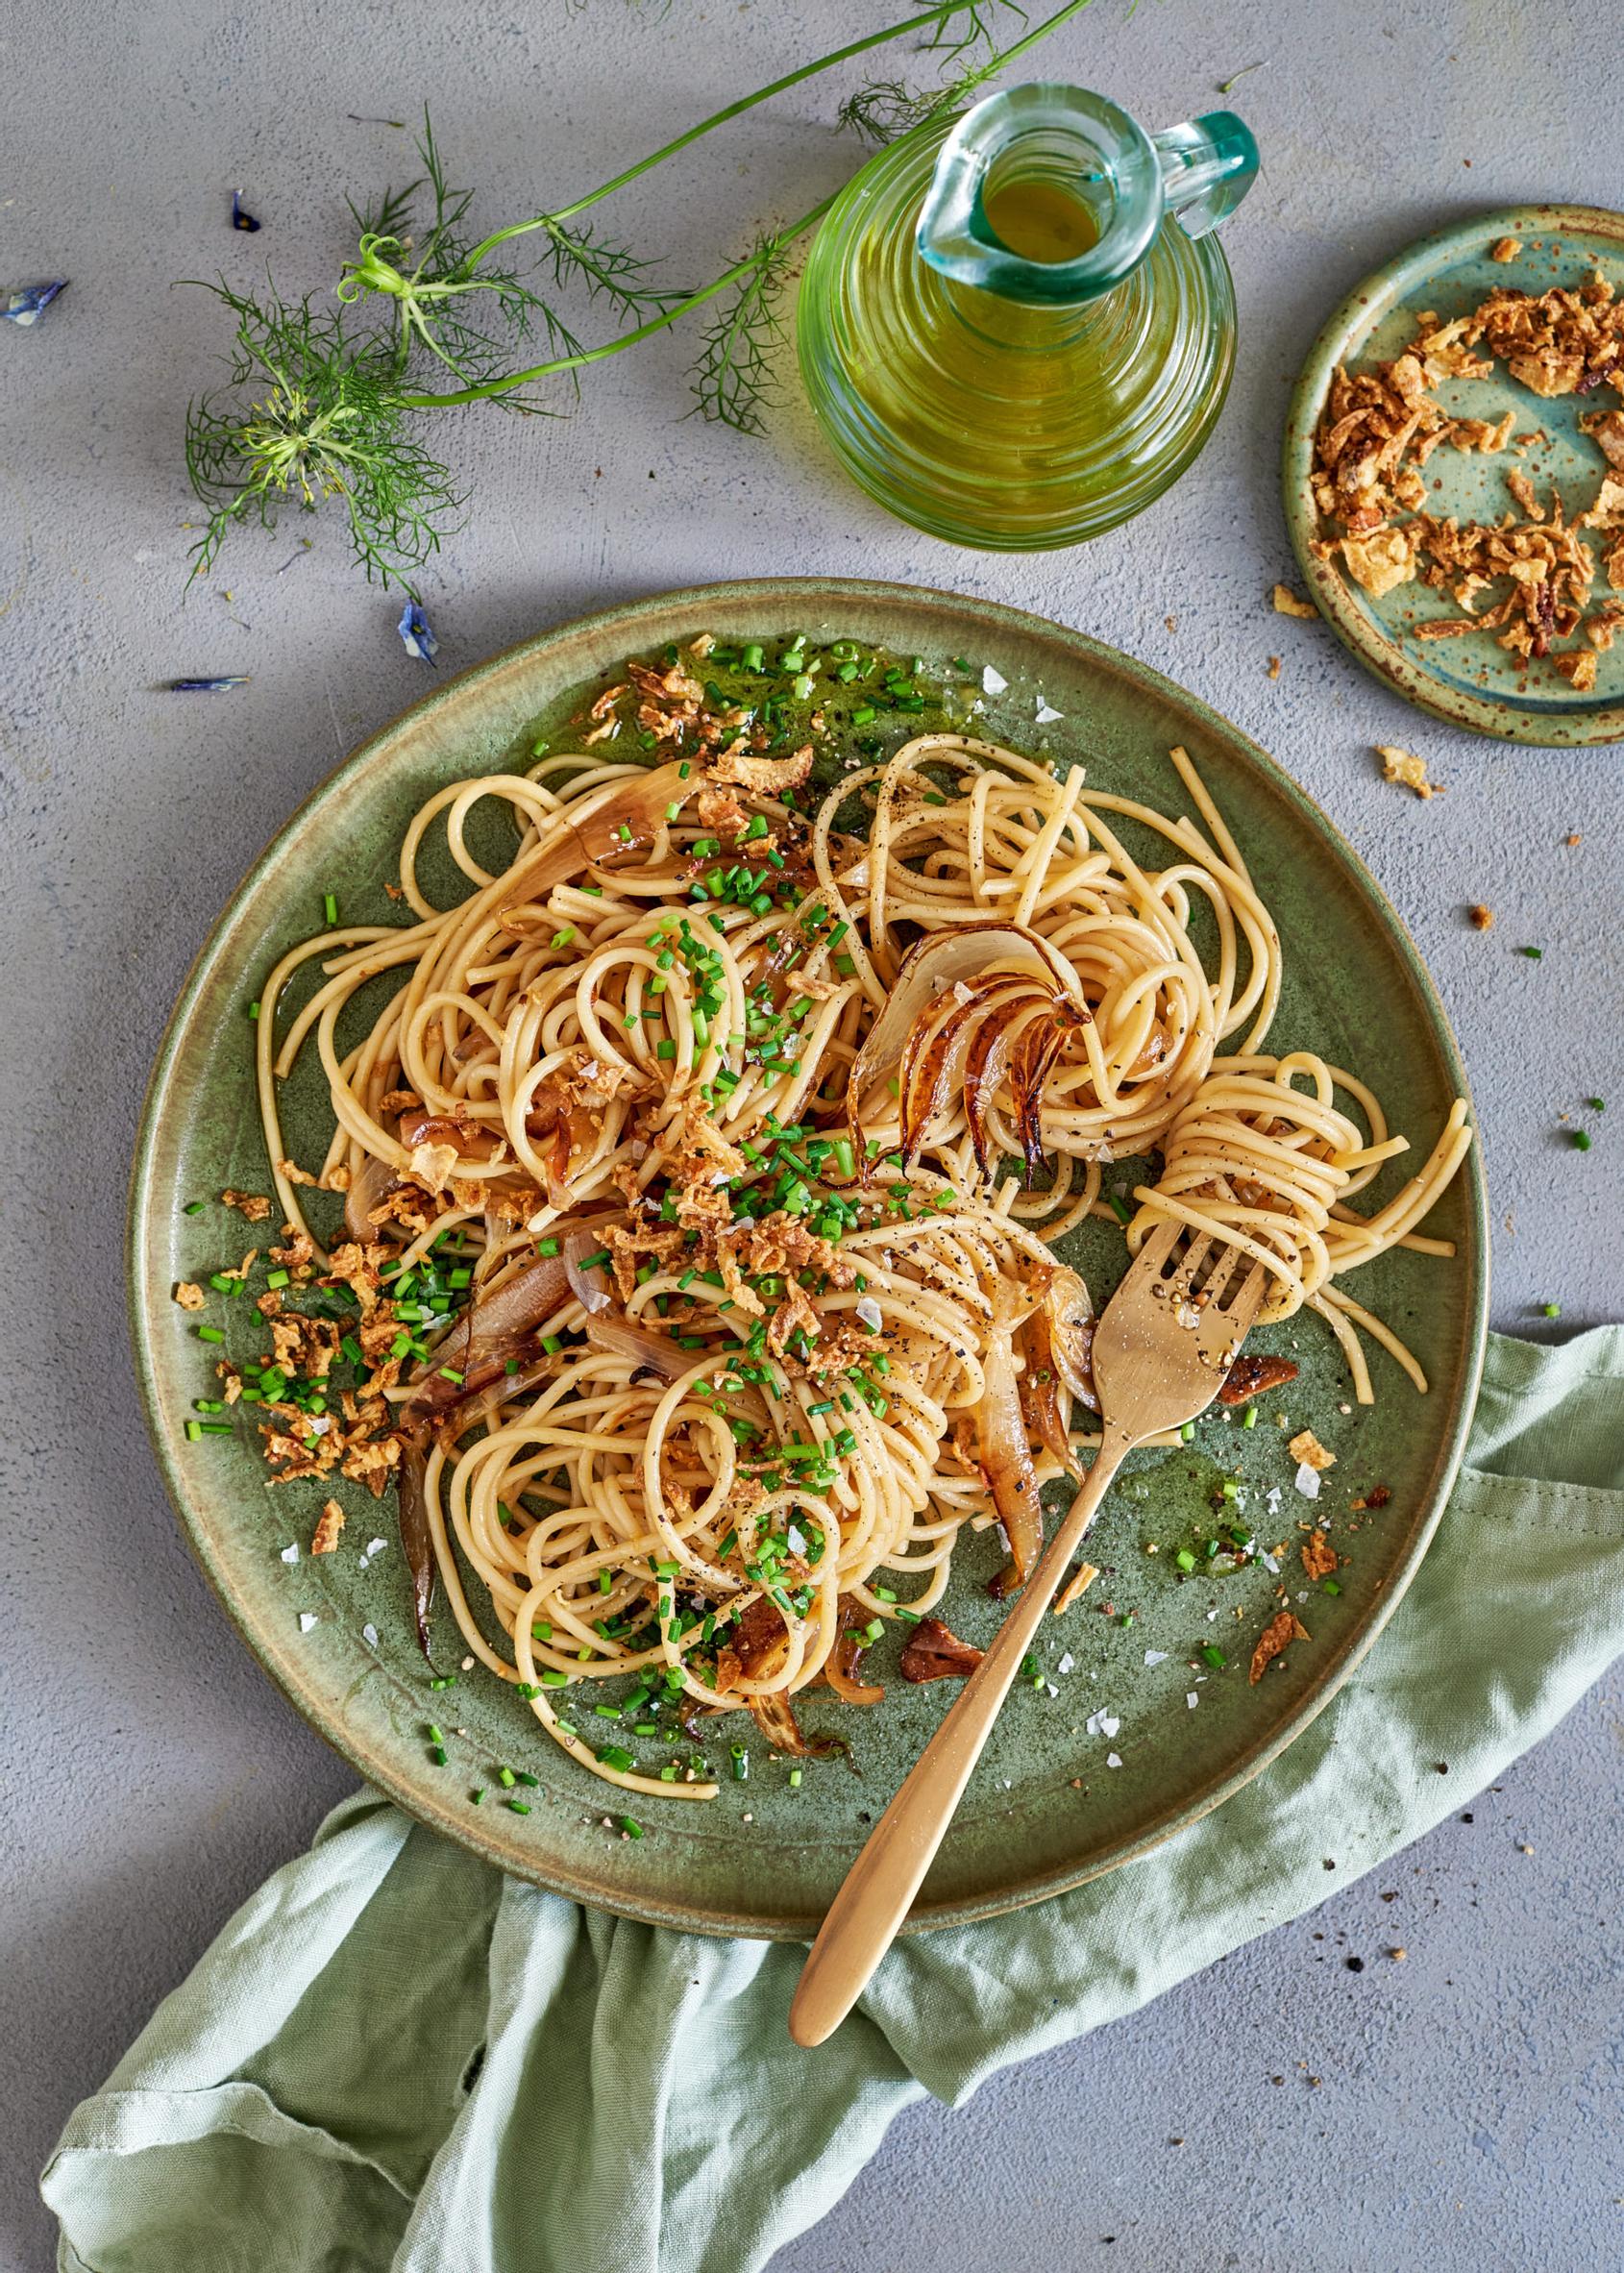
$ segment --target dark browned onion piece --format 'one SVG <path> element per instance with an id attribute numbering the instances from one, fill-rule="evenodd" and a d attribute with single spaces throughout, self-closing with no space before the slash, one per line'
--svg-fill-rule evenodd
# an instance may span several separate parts
<path id="1" fill-rule="evenodd" d="M 918 1685 L 945 1677 L 965 1678 L 982 1661 L 983 1650 L 959 1639 L 941 1619 L 926 1616 L 916 1626 L 901 1654 L 899 1669 L 903 1678 Z"/>
<path id="2" fill-rule="evenodd" d="M 994 1008 L 977 1029 L 968 1052 L 965 1079 L 966 1119 L 977 1166 L 984 1177 L 992 1173 L 986 1120 L 996 1093 L 1010 1072 L 1012 1055 L 1026 1033 L 1046 1014 L 1047 1001 L 1029 992 L 1021 1000 Z"/>
<path id="3" fill-rule="evenodd" d="M 848 1621 L 864 1614 L 852 1597 L 842 1595 L 839 1606 L 839 1621 L 835 1643 L 824 1669 L 826 1682 L 846 1702 L 863 1707 L 881 1703 L 886 1693 L 883 1685 L 863 1682 L 860 1678 L 860 1662 L 864 1644 L 859 1631 Z"/>
<path id="4" fill-rule="evenodd" d="M 959 982 L 971 1000 L 957 1002 L 944 1021 L 932 1030 L 930 1010 L 923 1012 L 909 1035 L 899 1069 L 900 1129 L 905 1168 L 912 1168 L 933 1120 L 947 1105 L 953 1090 L 963 1088 L 969 1052 L 995 1002 L 1012 991 L 1030 993 L 1033 981 L 1017 973 L 992 973 L 975 981 Z"/>
<path id="5" fill-rule="evenodd" d="M 824 1758 L 849 1753 L 849 1746 L 844 1738 L 829 1733 L 807 1738 L 800 1728 L 788 1697 L 782 1692 L 765 1695 L 751 1696 L 747 1701 L 750 1712 L 764 1735 L 777 1751 L 800 1757 Z"/>
<path id="6" fill-rule="evenodd" d="M 427 1498 L 427 1459 L 421 1445 L 408 1441 L 402 1448 L 397 1490 L 399 1537 L 411 1582 L 414 1622 L 421 1650 L 427 1659 L 431 1655 L 429 1620 L 435 1581 L 435 1563 Z"/>

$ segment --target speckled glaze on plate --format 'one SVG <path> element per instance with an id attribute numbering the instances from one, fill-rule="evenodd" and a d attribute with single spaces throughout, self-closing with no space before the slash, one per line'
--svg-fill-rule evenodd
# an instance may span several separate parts
<path id="1" fill-rule="evenodd" d="M 1411 581 L 1376 599 L 1311 551 L 1323 530 L 1310 487 L 1314 435 L 1337 365 L 1365 366 L 1396 356 L 1414 334 L 1415 316 L 1430 309 L 1446 318 L 1470 310 L 1498 284 L 1540 294 L 1554 284 L 1581 283 L 1594 265 L 1624 290 L 1624 214 L 1601 209 L 1538 204 L 1501 209 L 1451 226 L 1408 246 L 1361 283 L 1329 319 L 1310 352 L 1289 406 L 1283 462 L 1285 506 L 1291 536 L 1307 588 L 1342 642 L 1367 666 L 1416 706 L 1451 723 L 1504 739 L 1547 746 L 1591 745 L 1624 739 L 1624 640 L 1599 655 L 1596 688 L 1581 695 L 1546 664 L 1532 665 L 1498 646 L 1489 632 L 1433 642 L 1415 637 L 1417 623 L 1460 613 L 1450 594 Z M 1539 428 L 1546 436 L 1522 457 L 1437 450 L 1423 469 L 1436 512 L 1492 522 L 1515 507 L 1504 481 L 1508 468 L 1526 471 L 1543 499 L 1555 482 L 1572 520 L 1588 506 L 1607 465 L 1597 445 L 1578 431 L 1578 418 L 1617 399 L 1605 386 L 1587 397 L 1539 398 L 1497 366 L 1487 380 L 1450 382 L 1436 391 L 1446 410 L 1493 422 L 1514 408 L 1518 433 Z M 1519 240 L 1521 253 L 1509 264 L 1491 260 L 1489 249 L 1506 236 Z"/>
<path id="2" fill-rule="evenodd" d="M 186 1442 L 183 1426 L 211 1356 L 170 1296 L 249 1245 L 241 1218 L 185 1200 L 267 1185 L 245 1015 L 270 966 L 336 888 L 348 921 L 399 921 L 387 896 L 404 823 L 434 786 L 512 758 L 627 655 L 708 630 L 727 641 L 804 630 L 816 641 L 849 635 L 944 666 L 958 655 L 996 664 L 1010 685 L 989 707 L 988 731 L 1088 763 L 1090 781 L 1178 811 L 1182 793 L 1165 752 L 1181 741 L 1198 761 L 1282 927 L 1288 981 L 1272 1042 L 1309 1045 L 1376 1080 L 1395 1124 L 1424 1150 L 1465 1077 L 1440 1006 L 1406 932 L 1350 849 L 1272 759 L 1216 714 L 1146 666 L 1038 617 L 906 586 L 795 580 L 724 585 L 646 600 L 545 633 L 439 688 L 358 751 L 315 792 L 255 867 L 205 947 L 183 992 L 155 1070 L 132 1186 L 130 1293 L 136 1365 L 159 1461 L 190 1544 L 241 1633 L 290 1699 L 356 1768 L 412 1814 L 519 1876 L 624 1914 L 699 1931 L 776 1938 L 806 1937 L 953 1691 L 898 1682 L 895 1632 L 871 1654 L 888 1701 L 867 1712 L 809 1693 L 801 1720 L 849 1736 L 855 1764 L 809 1763 L 799 1792 L 758 1745 L 750 1781 L 705 1804 L 640 1800 L 641 1841 L 603 1827 L 617 1797 L 551 1746 L 513 1690 L 480 1673 L 431 1694 L 413 1633 L 391 1508 L 352 1490 L 345 1549 L 284 1565 L 285 1544 L 307 1548 L 324 1487 L 271 1488 L 247 1436 Z M 1460 1243 L 1453 1264 L 1394 1252 L 1363 1273 L 1360 1290 L 1415 1346 L 1434 1382 L 1425 1399 L 1376 1351 L 1377 1405 L 1354 1409 L 1333 1337 L 1312 1317 L 1253 1338 L 1298 1358 L 1301 1381 L 1263 1405 L 1256 1428 L 1209 1418 L 1187 1453 L 1142 1452 L 1105 1505 L 1091 1550 L 1106 1570 L 1082 1607 L 1049 1624 L 1040 1654 L 1055 1694 L 1024 1685 L 1013 1694 L 924 1888 L 913 1927 L 968 1922 L 1064 1890 L 1154 1844 L 1226 1797 L 1302 1731 L 1367 1648 L 1423 1555 L 1460 1457 L 1481 1366 L 1487 1301 L 1484 1197 L 1475 1155 L 1430 1224 Z M 1337 1448 L 1323 1500 L 1352 1559 L 1339 1594 L 1300 1605 L 1312 1636 L 1253 1688 L 1246 1662 L 1280 1582 L 1262 1569 L 1178 1581 L 1176 1549 L 1211 1530 L 1214 1462 L 1245 1477 L 1266 1540 L 1294 1543 L 1283 1577 L 1299 1589 L 1295 1524 L 1305 1518 L 1278 1418 Z M 999 1560 L 992 1533 L 964 1539 L 946 1610 L 958 1631 L 984 1642 L 996 1616 L 982 1585 Z M 329 1126 L 319 1082 L 294 1078 L 283 1097 L 292 1150 L 318 1162 Z M 467 1796 L 503 1760 L 539 1776 L 528 1816 Z M 1126 1262 L 1116 1228 L 1087 1225 L 1080 1258 L 1101 1300 Z M 1348 1517 L 1347 1501 L 1379 1482 L 1393 1494 L 1380 1517 Z M 459 1637 L 442 1609 L 437 1625 L 446 1668 L 457 1665 Z M 431 1765 L 427 1721 L 447 1729 L 449 1766 Z M 1040 695 L 1065 716 L 1040 731 L 1032 722 Z M 391 1543 L 363 1571 L 358 1551 L 376 1534 Z M 1200 1660 L 1205 1643 L 1224 1650 L 1221 1671 Z"/>

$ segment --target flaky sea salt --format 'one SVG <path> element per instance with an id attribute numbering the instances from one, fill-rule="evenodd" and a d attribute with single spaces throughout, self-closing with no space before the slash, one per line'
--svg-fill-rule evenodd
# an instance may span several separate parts
<path id="1" fill-rule="evenodd" d="M 1006 691 L 1009 682 L 993 665 L 987 664 L 983 668 L 982 679 L 983 689 L 988 695 L 997 696 Z"/>
<path id="2" fill-rule="evenodd" d="M 1071 1654 L 1068 1649 L 1057 1663 L 1056 1671 L 1063 1675 L 1070 1672 L 1075 1662 Z"/>
<path id="3" fill-rule="evenodd" d="M 1050 705 L 1046 699 L 1040 698 L 1036 713 L 1036 724 L 1043 725 L 1060 722 L 1065 715 Z"/>
<path id="4" fill-rule="evenodd" d="M 363 1642 L 371 1648 L 376 1649 L 379 1642 L 378 1631 L 374 1625 L 369 1622 L 362 1627 L 362 1634 Z"/>
<path id="5" fill-rule="evenodd" d="M 1187 1709 L 1195 1710 L 1199 1701 L 1197 1692 L 1193 1691 L 1186 1693 Z"/>
<path id="6" fill-rule="evenodd" d="M 296 1565 L 300 1558 L 300 1551 L 297 1544 L 290 1544 L 281 1551 L 280 1558 L 284 1565 Z"/>
<path id="7" fill-rule="evenodd" d="M 308 1612 L 302 1612 L 299 1616 L 299 1626 L 301 1633 L 307 1634 L 314 1628 L 318 1621 L 316 1616 Z"/>
<path id="8" fill-rule="evenodd" d="M 882 1315 L 876 1299 L 866 1295 L 855 1304 L 855 1314 L 859 1321 L 872 1329 L 877 1331 L 882 1323 Z"/>
<path id="9" fill-rule="evenodd" d="M 1317 1498 L 1320 1491 L 1320 1472 L 1306 1463 L 1298 1465 L 1294 1480 L 1295 1489 L 1303 1497 L 1313 1500 Z"/>
<path id="10" fill-rule="evenodd" d="M 1115 1752 L 1107 1754 L 1106 1764 L 1107 1767 L 1113 1769 L 1119 1768 L 1123 1765 L 1120 1756 Z"/>
<path id="11" fill-rule="evenodd" d="M 1146 1650 L 1144 1656 L 1144 1663 L 1146 1668 L 1154 1667 L 1166 1661 L 1169 1653 L 1164 1651 Z"/>

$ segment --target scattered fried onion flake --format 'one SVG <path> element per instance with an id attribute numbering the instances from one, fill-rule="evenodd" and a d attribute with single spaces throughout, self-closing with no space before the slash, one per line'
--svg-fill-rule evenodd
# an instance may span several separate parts
<path id="1" fill-rule="evenodd" d="M 1409 786 L 1421 800 L 1430 800 L 1436 795 L 1444 793 L 1446 785 L 1429 781 L 1426 759 L 1395 746 L 1377 745 L 1376 754 L 1382 761 L 1384 780 Z"/>
<path id="2" fill-rule="evenodd" d="M 1321 1444 L 1310 1429 L 1305 1428 L 1290 1441 L 1287 1448 L 1293 1461 L 1323 1472 L 1336 1465 L 1336 1455 Z"/>
<path id="3" fill-rule="evenodd" d="M 1294 1639 L 1310 1640 L 1308 1632 L 1294 1614 L 1288 1610 L 1278 1613 L 1263 1633 L 1254 1650 L 1250 1665 L 1249 1679 L 1253 1686 L 1260 1681 L 1269 1663 L 1279 1656 Z"/>
<path id="4" fill-rule="evenodd" d="M 1292 587 L 1282 582 L 1276 582 L 1272 589 L 1272 605 L 1275 611 L 1288 616 L 1307 620 L 1315 618 L 1319 613 L 1313 602 L 1301 596 Z"/>
<path id="5" fill-rule="evenodd" d="M 313 1557 L 335 1551 L 346 1521 L 346 1512 L 336 1500 L 331 1499 L 325 1503 L 311 1542 L 310 1552 Z"/>

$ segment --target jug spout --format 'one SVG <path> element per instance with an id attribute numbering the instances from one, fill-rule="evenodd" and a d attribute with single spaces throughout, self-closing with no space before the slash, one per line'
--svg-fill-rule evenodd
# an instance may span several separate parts
<path id="1" fill-rule="evenodd" d="M 916 241 L 920 258 L 946 276 L 1017 302 L 1048 307 L 1077 306 L 1114 289 L 1141 263 L 1169 213 L 1194 238 L 1218 226 L 1241 201 L 1257 171 L 1260 157 L 1248 128 L 1231 112 L 1215 112 L 1152 136 L 1123 110 L 1088 90 L 1038 82 L 995 93 L 966 112 L 946 140 L 919 218 Z"/>

